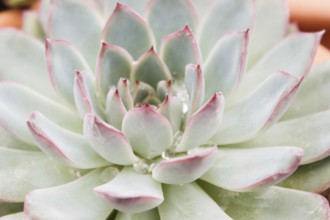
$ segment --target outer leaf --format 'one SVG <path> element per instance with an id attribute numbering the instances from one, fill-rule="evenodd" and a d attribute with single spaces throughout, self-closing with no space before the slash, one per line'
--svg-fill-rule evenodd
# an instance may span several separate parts
<path id="1" fill-rule="evenodd" d="M 123 47 L 125 49 L 136 59 L 138 58 L 153 45 L 155 44 L 152 33 L 148 25 L 143 18 L 138 15 L 127 6 L 117 3 L 116 7 L 113 12 L 106 24 L 102 34 L 102 38 L 105 42 Z"/>
<path id="2" fill-rule="evenodd" d="M 99 167 L 103 166 L 108 163 L 104 160 L 90 148 L 90 147 L 85 140 L 84 137 L 76 133 L 71 132 L 60 127 L 52 122 L 40 113 L 38 112 L 33 112 L 30 116 L 28 122 L 28 126 L 36 143 L 41 150 L 52 158 L 53 158 L 71 166 L 85 169 Z"/>
<path id="3" fill-rule="evenodd" d="M 188 26 L 186 25 L 184 29 L 178 31 L 167 36 L 162 40 L 160 48 L 160 56 L 165 62 L 169 68 L 173 77 L 180 80 L 184 78 L 185 69 L 186 65 L 190 63 L 197 64 L 201 64 L 202 60 L 199 48 L 194 35 Z"/>
<path id="4" fill-rule="evenodd" d="M 30 150 L 36 150 L 37 148 L 36 146 L 32 145 L 30 145 L 21 141 L 13 135 L 0 126 L 0 147 L 11 148 L 11 149 Z"/>
<path id="5" fill-rule="evenodd" d="M 136 158 L 134 154 L 132 148 L 124 134 L 122 132 L 107 124 L 99 118 L 94 115 L 86 114 L 84 122 L 84 135 L 87 140 L 94 150 L 104 158 L 110 162 L 115 164 L 126 165 L 132 164 L 132 163 L 137 161 L 137 156 Z"/>
<path id="6" fill-rule="evenodd" d="M 75 75 L 74 87 L 73 88 L 74 98 L 75 104 L 79 113 L 82 118 L 84 117 L 86 113 L 92 113 L 96 114 L 102 118 L 104 114 L 98 101 L 94 87 L 94 76 L 88 73 L 89 72 L 77 71 Z"/>
<path id="7" fill-rule="evenodd" d="M 168 119 L 172 126 L 173 130 L 174 134 L 175 133 L 178 131 L 179 131 L 181 125 L 183 112 L 182 111 L 182 104 L 179 98 L 174 96 L 166 96 L 165 100 L 163 102 L 159 107 L 157 111 Z"/>
<path id="8" fill-rule="evenodd" d="M 198 65 L 192 64 L 188 64 L 185 69 L 185 83 L 186 87 L 189 97 L 189 110 L 188 115 L 190 115 L 194 113 L 201 105 L 203 101 L 204 96 L 205 84 L 204 77 L 202 72 L 201 67 L 198 63 Z"/>
<path id="9" fill-rule="evenodd" d="M 47 70 L 44 60 L 44 50 L 42 44 L 35 39 L 26 35 L 21 32 L 14 29 L 5 28 L 0 31 L 0 53 L 1 57 L 0 62 L 0 80 L 11 80 L 27 86 L 30 88 L 40 92 L 47 96 L 54 96 L 54 93 L 51 88 L 47 75 L 45 74 Z"/>
<path id="10" fill-rule="evenodd" d="M 108 44 L 103 42 L 102 47 L 100 53 L 98 57 L 97 66 L 97 82 L 98 88 L 101 92 L 104 97 L 107 94 L 111 86 L 116 86 L 120 78 L 130 78 L 131 64 L 133 61 L 133 59 L 129 53 L 124 49 L 120 47 L 113 45 Z"/>
<path id="11" fill-rule="evenodd" d="M 186 125 L 184 131 L 182 138 L 176 150 L 179 151 L 183 151 L 191 149 L 207 143 L 217 130 L 221 122 L 224 108 L 224 96 L 220 93 L 215 93 L 209 100 L 209 101 L 202 106 L 199 110 L 189 117 Z"/>
<path id="12" fill-rule="evenodd" d="M 328 110 L 323 112 L 288 121 L 277 123 L 263 134 L 248 142 L 242 144 L 242 146 L 254 146 L 254 147 L 267 145 L 272 146 L 289 145 L 301 147 L 304 151 L 304 155 L 302 161 L 303 164 L 314 162 L 326 157 L 330 155 L 330 139 L 329 135 L 330 127 L 330 110 Z"/>
<path id="13" fill-rule="evenodd" d="M 182 156 L 161 161 L 153 168 L 152 172 L 152 176 L 154 179 L 167 184 L 183 184 L 187 183 L 192 182 L 201 177 L 213 164 L 216 158 L 218 150 L 216 146 L 211 147 L 198 149 L 188 152 L 188 156 Z"/>
<path id="14" fill-rule="evenodd" d="M 294 220 L 298 219 L 305 220 L 315 219 L 320 220 L 328 220 L 330 215 L 329 205 L 325 198 L 317 194 L 294 190 L 277 187 L 270 187 L 266 189 L 248 193 L 243 193 L 231 192 L 206 183 L 202 183 L 203 188 L 222 208 L 226 210 L 226 213 L 235 219 L 248 220 L 283 219 L 290 220 Z"/>
<path id="15" fill-rule="evenodd" d="M 218 40 L 220 38 L 226 33 L 236 31 L 244 31 L 251 27 L 254 19 L 254 4 L 252 0 L 221 0 L 223 1 L 218 1 L 214 4 L 201 23 L 201 26 L 199 32 L 199 41 L 202 52 L 204 57 L 208 57 L 207 56 Z"/>
<path id="16" fill-rule="evenodd" d="M 147 105 L 130 110 L 125 116 L 123 120 L 122 130 L 130 142 L 132 147 L 135 152 L 142 156 L 146 158 L 152 158 L 159 155 L 168 148 L 169 148 L 172 142 L 173 138 L 173 130 L 168 120 L 163 116 L 159 113 L 154 110 L 149 104 L 145 104 Z"/>
<path id="17" fill-rule="evenodd" d="M 196 30 L 197 22 L 197 15 L 193 6 L 190 0 L 170 0 L 166 1 L 158 0 L 152 0 L 148 2 L 146 10 L 146 17 L 154 33 L 156 38 L 157 44 L 159 44 L 162 38 L 171 33 L 175 32 L 181 28 L 185 25 L 189 25 L 194 30 Z"/>
<path id="18" fill-rule="evenodd" d="M 148 50 L 145 54 L 143 54 L 135 64 L 131 74 L 131 81 L 135 81 L 137 80 L 142 81 L 150 85 L 155 89 L 157 88 L 157 85 L 159 81 L 164 80 L 168 80 L 171 78 L 171 74 L 168 68 L 165 64 L 158 56 L 155 51 L 153 47 L 152 48 Z"/>
<path id="19" fill-rule="evenodd" d="M 249 56 L 249 66 L 251 66 L 257 62 L 265 53 L 268 50 L 282 39 L 288 31 L 289 25 L 289 12 L 286 0 L 270 0 L 266 1 L 260 0 L 256 0 L 256 9 L 255 24 L 251 36 Z"/>
<path id="20" fill-rule="evenodd" d="M 14 83 L 5 82 L 1 82 L 0 85 L 0 122 L 1 126 L 7 130 L 21 140 L 28 143 L 33 143 L 32 137 L 25 124 L 28 117 L 30 113 L 36 109 L 40 111 L 52 120 L 65 128 L 71 129 L 77 131 L 81 130 L 81 122 L 79 118 L 77 118 L 76 113 L 65 107 L 21 85 Z"/>
<path id="21" fill-rule="evenodd" d="M 100 186 L 95 188 L 95 192 L 103 198 L 114 208 L 120 211 L 128 213 L 134 213 L 146 211 L 156 207 L 164 201 L 161 185 L 150 177 L 148 174 L 140 174 L 136 172 L 131 169 L 126 167 L 112 180 L 106 184 Z"/>
<path id="22" fill-rule="evenodd" d="M 69 183 L 55 187 L 42 189 L 33 191 L 28 194 L 25 200 L 24 214 L 25 218 L 32 219 L 47 219 L 51 220 L 64 219 L 105 219 L 112 209 L 105 203 L 101 199 L 97 197 L 93 191 L 93 188 L 103 183 L 100 177 L 102 174 L 101 170 L 95 170 L 78 179 Z"/>
<path id="23" fill-rule="evenodd" d="M 232 219 L 226 215 L 222 209 L 195 183 L 189 183 L 181 186 L 179 185 L 163 185 L 164 194 L 165 198 L 164 202 L 159 206 L 159 213 L 162 220 L 185 219 L 197 220 L 204 219 L 216 219 L 227 220 Z"/>
<path id="24" fill-rule="evenodd" d="M 289 178 L 280 183 L 280 186 L 297 189 L 304 191 L 309 191 L 313 192 L 320 193 L 326 190 L 330 187 L 330 156 L 324 159 L 310 164 L 300 166 Z"/>
<path id="25" fill-rule="evenodd" d="M 96 68 L 95 67 L 95 63 L 97 55 L 99 51 L 100 46 L 99 41 L 101 34 L 101 30 L 103 25 L 103 21 L 96 8 L 92 1 L 68 0 L 55 0 L 57 1 L 52 1 L 52 3 L 49 14 L 48 29 L 48 36 L 53 39 L 62 39 L 70 42 L 74 44 L 81 52 L 86 59 L 92 69 Z"/>
<path id="26" fill-rule="evenodd" d="M 299 165 L 303 154 L 303 150 L 295 147 L 268 147 L 270 148 L 246 149 L 229 149 L 223 148 L 219 149 L 216 161 L 212 167 L 200 178 L 222 188 L 232 191 L 242 191 L 240 192 L 258 190 L 278 183 L 287 177 L 295 171 Z"/>
<path id="27" fill-rule="evenodd" d="M 249 30 L 244 32 L 235 32 L 224 36 L 220 39 L 212 50 L 206 61 L 204 70 L 206 86 L 205 89 L 205 99 L 208 99 L 215 92 L 221 91 L 225 96 L 230 95 L 233 90 L 237 87 L 241 80 L 245 72 L 246 66 L 246 61 Z"/>
<path id="28" fill-rule="evenodd" d="M 12 149 L 0 148 L 0 175 L 1 179 L 0 186 L 2 190 L 0 192 L 0 201 L 19 202 L 23 202 L 26 194 L 30 191 L 35 189 L 59 185 L 70 181 L 76 178 L 75 171 L 51 159 L 40 152 L 16 150 Z"/>
<path id="29" fill-rule="evenodd" d="M 247 96 L 247 97 L 237 104 L 226 109 L 223 122 L 212 139 L 211 143 L 224 144 L 228 144 L 241 142 L 252 138 L 261 131 L 277 121 L 284 112 L 301 82 L 301 81 L 284 72 L 276 72 L 270 76 L 258 87 Z"/>
<path id="30" fill-rule="evenodd" d="M 160 218 L 157 209 L 153 209 L 151 210 L 147 210 L 149 211 L 133 214 L 131 214 L 120 212 L 117 214 L 115 220 L 160 220 Z"/>
<path id="31" fill-rule="evenodd" d="M 326 62 L 321 64 L 313 66 L 309 74 L 307 79 L 303 81 L 299 89 L 295 98 L 291 104 L 288 110 L 285 114 L 281 119 L 291 119 L 309 115 L 315 113 L 329 109 L 330 98 L 330 94 L 328 90 L 330 86 L 330 62 Z"/>
<path id="32" fill-rule="evenodd" d="M 90 71 L 88 64 L 77 49 L 67 41 L 59 40 L 54 40 L 46 39 L 45 45 L 46 49 L 46 57 L 48 69 L 52 84 L 56 91 L 70 103 L 74 103 L 73 87 L 74 83 L 75 74 L 77 70 L 83 70 Z"/>
<path id="33" fill-rule="evenodd" d="M 323 32 L 319 32 L 315 33 L 294 33 L 285 38 L 269 51 L 249 72 L 246 76 L 244 80 L 235 95 L 239 98 L 255 87 L 263 81 L 273 72 L 278 70 L 287 72 L 298 78 L 305 76 L 308 72 L 311 66 L 318 45 Z"/>
<path id="34" fill-rule="evenodd" d="M 107 120 L 110 124 L 120 130 L 121 130 L 122 125 L 122 121 L 124 117 L 127 112 L 125 107 L 119 95 L 118 89 L 112 88 L 109 92 L 107 96 L 106 103 L 106 107 L 105 112 Z"/>

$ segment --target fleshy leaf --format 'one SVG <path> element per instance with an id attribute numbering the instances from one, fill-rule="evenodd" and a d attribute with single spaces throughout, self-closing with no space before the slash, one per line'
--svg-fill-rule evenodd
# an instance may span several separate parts
<path id="1" fill-rule="evenodd" d="M 181 125 L 183 112 L 182 111 L 182 104 L 179 98 L 174 96 L 166 96 L 165 100 L 163 102 L 159 107 L 157 111 L 161 114 L 166 117 L 171 124 L 173 129 L 174 134 L 175 133 L 178 131 L 179 131 Z"/>
<path id="2" fill-rule="evenodd" d="M 85 114 L 88 113 L 92 113 L 96 114 L 102 118 L 104 114 L 99 102 L 98 101 L 98 97 L 96 97 L 96 94 L 94 86 L 94 79 L 93 75 L 89 74 L 89 72 L 81 71 L 77 71 L 75 75 L 73 91 L 74 97 L 75 105 L 81 117 L 84 118 Z"/>
<path id="3" fill-rule="evenodd" d="M 154 88 L 149 85 L 145 83 L 140 81 L 136 81 L 133 93 L 133 97 L 134 103 L 140 103 L 147 97 L 151 94 L 155 94 L 156 93 L 154 89 Z"/>
<path id="4" fill-rule="evenodd" d="M 214 0 L 202 0 L 204 1 L 196 0 L 192 0 L 192 2 L 195 7 L 196 11 L 198 15 L 198 18 L 201 19 L 205 16 L 207 15 L 207 13 L 216 1 Z"/>
<path id="5" fill-rule="evenodd" d="M 185 84 L 189 98 L 189 105 L 188 110 L 189 108 L 188 115 L 189 115 L 193 114 L 201 105 L 203 101 L 204 96 L 205 84 L 204 78 L 201 67 L 199 64 L 195 65 L 196 64 L 188 64 L 185 69 Z"/>
<path id="6" fill-rule="evenodd" d="M 110 206 L 120 211 L 128 213 L 134 213 L 146 211 L 156 207 L 164 201 L 161 184 L 152 179 L 151 175 L 145 174 L 140 174 L 132 170 L 131 168 L 125 167 L 114 179 L 107 183 L 103 185 L 99 186 L 94 189 L 97 194 L 110 204 Z"/>
<path id="7" fill-rule="evenodd" d="M 157 88 L 157 85 L 159 81 L 164 80 L 168 80 L 171 78 L 171 74 L 168 68 L 165 64 L 158 56 L 155 51 L 153 47 L 150 49 L 138 59 L 133 68 L 131 78 L 132 82 L 137 80 L 142 81 L 150 85 L 155 89 Z"/>
<path id="8" fill-rule="evenodd" d="M 86 114 L 84 122 L 84 136 L 88 141 L 95 151 L 108 161 L 115 164 L 124 165 L 128 165 L 132 163 L 138 161 L 134 154 L 131 146 L 128 140 L 122 132 L 111 126 L 99 118 L 94 115 Z"/>
<path id="9" fill-rule="evenodd" d="M 167 119 L 159 113 L 154 110 L 148 103 L 146 105 L 130 110 L 125 116 L 123 120 L 122 130 L 130 142 L 132 147 L 135 152 L 142 156 L 146 158 L 152 158 L 159 155 L 168 148 L 169 148 L 172 142 L 173 138 L 173 131 L 171 125 Z"/>
<path id="10" fill-rule="evenodd" d="M 219 187 L 232 191 L 237 191 L 242 192 L 258 190 L 278 183 L 294 172 L 299 165 L 303 154 L 303 150 L 296 147 L 267 147 L 269 148 L 245 149 L 240 149 L 220 148 L 215 162 L 211 168 L 201 177 L 201 179 Z"/>
<path id="11" fill-rule="evenodd" d="M 53 39 L 60 39 L 65 40 L 74 44 L 79 50 L 81 52 L 92 69 L 94 69 L 97 55 L 101 46 L 99 42 L 100 40 L 101 32 L 103 24 L 103 20 L 92 1 L 68 0 L 57 0 L 52 2 L 50 8 L 48 24 L 48 36 Z"/>
<path id="12" fill-rule="evenodd" d="M 9 82 L 0 82 L 0 122 L 1 126 L 21 140 L 28 143 L 34 143 L 26 125 L 26 121 L 31 112 L 37 109 L 59 125 L 71 130 L 77 131 L 81 130 L 81 120 L 77 117 L 76 113 L 52 100 L 45 97 L 22 85 Z"/>
<path id="13" fill-rule="evenodd" d="M 147 211 L 134 214 L 125 213 L 123 212 L 119 212 L 116 216 L 115 220 L 160 220 L 160 218 L 157 209 L 152 209 Z"/>
<path id="14" fill-rule="evenodd" d="M 284 72 L 276 72 L 271 75 L 260 85 L 237 104 L 227 108 L 224 114 L 224 119 L 216 133 L 212 139 L 211 143 L 222 144 L 228 144 L 241 142 L 252 138 L 264 129 L 276 122 L 284 112 L 301 82 L 302 81 Z"/>
<path id="15" fill-rule="evenodd" d="M 161 43 L 160 50 L 160 56 L 165 62 L 169 68 L 171 73 L 174 78 L 181 80 L 184 78 L 185 70 L 186 65 L 190 63 L 197 64 L 201 64 L 202 60 L 199 48 L 193 33 L 187 25 L 185 28 L 169 35 L 164 38 Z"/>
<path id="16" fill-rule="evenodd" d="M 168 184 L 183 184 L 187 183 L 192 182 L 201 177 L 213 164 L 217 156 L 218 150 L 216 146 L 204 148 L 192 150 L 192 151 L 187 153 L 189 154 L 185 156 L 176 157 L 161 161 L 153 168 L 152 173 L 152 177 L 156 180 L 163 183 Z"/>
<path id="17" fill-rule="evenodd" d="M 34 150 L 39 149 L 35 146 L 30 144 L 25 143 L 21 141 L 12 134 L 11 134 L 3 128 L 0 125 L 0 147 L 23 150 Z"/>
<path id="18" fill-rule="evenodd" d="M 260 135 L 251 141 L 239 144 L 244 147 L 254 146 L 252 147 L 265 146 L 272 146 L 289 145 L 301 147 L 304 151 L 304 155 L 302 161 L 303 164 L 314 162 L 326 157 L 330 155 L 330 139 L 329 135 L 330 127 L 330 110 L 326 111 L 296 119 L 277 123 L 265 132 L 266 133 Z"/>
<path id="19" fill-rule="evenodd" d="M 183 151 L 191 149 L 207 143 L 211 137 L 215 134 L 221 122 L 224 109 L 224 96 L 220 93 L 215 93 L 209 100 L 209 101 L 202 106 L 199 110 L 189 117 L 186 125 L 184 131 L 182 138 L 176 150 L 179 151 Z"/>
<path id="20" fill-rule="evenodd" d="M 207 85 L 205 88 L 205 99 L 208 99 L 215 92 L 221 91 L 226 97 L 230 95 L 233 90 L 237 87 L 241 80 L 246 69 L 246 63 L 248 40 L 249 36 L 249 30 L 244 32 L 237 32 L 225 35 L 220 39 L 212 50 L 205 63 L 204 73 L 205 75 L 205 84 Z"/>
<path id="21" fill-rule="evenodd" d="M 140 1 L 132 0 L 98 0 L 96 1 L 100 4 L 99 5 L 101 12 L 103 12 L 105 18 L 107 18 L 111 15 L 112 11 L 116 8 L 117 2 L 124 4 L 128 6 L 142 16 L 146 5 L 148 0 L 138 0 Z"/>
<path id="22" fill-rule="evenodd" d="M 195 9 L 190 0 L 169 0 L 165 1 L 161 0 L 152 0 L 148 2 L 146 10 L 146 17 L 155 35 L 156 40 L 158 45 L 163 38 L 164 37 L 169 34 L 175 32 L 181 28 L 185 25 L 189 25 L 194 30 L 196 30 L 197 22 L 197 15 Z"/>
<path id="23" fill-rule="evenodd" d="M 164 100 L 167 95 L 172 95 L 172 89 L 173 91 L 172 84 L 172 80 L 167 80 L 169 81 L 162 81 L 158 82 L 157 87 L 157 96 L 161 99 L 159 100 Z"/>
<path id="24" fill-rule="evenodd" d="M 320 193 L 326 190 L 330 187 L 330 157 L 326 158 L 310 164 L 300 166 L 292 175 L 280 183 L 280 186 L 296 189 L 304 191 L 309 191 L 313 192 Z"/>
<path id="25" fill-rule="evenodd" d="M 1 177 L 0 185 L 1 189 L 5 189 L 0 191 L 0 201 L 19 202 L 23 202 L 26 194 L 30 191 L 35 189 L 54 186 L 71 181 L 76 178 L 75 171 L 51 159 L 41 152 L 31 151 L 26 151 L 3 148 L 0 148 L 0 179 Z"/>
<path id="26" fill-rule="evenodd" d="M 284 37 L 288 30 L 289 26 L 289 10 L 287 6 L 287 2 L 284 0 L 270 0 L 266 1 L 258 0 L 254 2 L 256 2 L 256 9 L 255 24 L 251 36 L 249 56 L 249 66 L 253 66 L 271 47 L 277 43 Z"/>
<path id="27" fill-rule="evenodd" d="M 106 107 L 105 112 L 107 120 L 110 124 L 120 130 L 121 130 L 122 125 L 122 121 L 127 111 L 119 95 L 118 89 L 112 88 L 109 92 L 107 96 L 106 103 Z"/>
<path id="28" fill-rule="evenodd" d="M 294 33 L 285 38 L 281 41 L 275 46 L 267 53 L 263 57 L 246 75 L 240 86 L 236 92 L 234 96 L 239 98 L 255 87 L 266 79 L 272 72 L 277 71 L 284 71 L 289 73 L 298 78 L 305 76 L 308 72 L 312 64 L 313 59 L 320 41 L 323 32 L 311 33 L 302 33 Z"/>
<path id="29" fill-rule="evenodd" d="M 103 42 L 102 47 L 100 53 L 98 57 L 97 66 L 97 82 L 98 88 L 101 92 L 104 97 L 107 94 L 111 86 L 116 86 L 120 78 L 130 78 L 131 64 L 133 63 L 133 59 L 129 53 L 124 49 L 120 47 L 113 45 L 108 44 Z"/>
<path id="30" fill-rule="evenodd" d="M 160 216 L 162 220 L 185 219 L 193 220 L 208 219 L 231 220 L 231 219 L 196 183 L 190 183 L 182 185 L 163 185 L 164 195 L 165 199 L 163 203 L 158 208 Z"/>
<path id="31" fill-rule="evenodd" d="M 248 29 L 252 26 L 254 19 L 255 8 L 253 0 L 221 0 L 223 1 L 218 1 L 214 4 L 212 6 L 203 20 L 199 31 L 199 41 L 202 52 L 204 57 L 207 58 L 207 56 L 218 40 L 220 38 L 225 34 L 229 32 L 240 31 L 244 31 Z"/>
<path id="32" fill-rule="evenodd" d="M 153 45 L 155 45 L 152 33 L 149 26 L 143 18 L 127 6 L 119 3 L 117 3 L 116 7 L 113 12 L 106 24 L 103 30 L 102 39 L 106 42 L 112 44 L 117 45 L 125 49 L 132 55 L 134 59 L 137 59 L 146 51 Z"/>
<path id="33" fill-rule="evenodd" d="M 286 112 L 280 120 L 286 120 L 308 115 L 329 109 L 330 105 L 329 106 L 330 100 L 330 94 L 328 89 L 330 88 L 330 62 L 326 62 L 321 64 L 313 66 L 308 76 L 307 80 L 303 81 L 299 89 L 295 98 Z"/>
<path id="34" fill-rule="evenodd" d="M 56 91 L 70 103 L 74 105 L 74 100 L 73 89 L 75 74 L 77 70 L 83 70 L 90 71 L 88 64 L 77 49 L 67 41 L 59 40 L 54 40 L 46 39 L 45 45 L 46 49 L 46 57 L 48 69 L 52 84 Z"/>
<path id="35" fill-rule="evenodd" d="M 108 163 L 104 160 L 97 154 L 92 149 L 85 140 L 83 136 L 79 134 L 71 132 L 60 127 L 52 122 L 40 113 L 38 112 L 33 112 L 30 116 L 28 122 L 28 126 L 37 145 L 44 153 L 57 160 L 74 167 L 85 169 L 99 167 L 103 166 Z"/>
<path id="36" fill-rule="evenodd" d="M 282 188 L 273 186 L 263 190 L 259 190 L 255 192 L 243 193 L 233 192 L 225 190 L 207 183 L 201 183 L 202 187 L 219 206 L 226 210 L 226 213 L 235 219 L 246 220 L 284 219 L 287 220 L 309 220 L 314 219 L 321 220 L 325 220 L 329 219 L 330 213 L 329 205 L 325 198 L 317 194 L 306 192 Z"/>
<path id="37" fill-rule="evenodd" d="M 134 107 L 133 99 L 131 95 L 130 87 L 130 83 L 127 79 L 121 78 L 118 82 L 118 86 L 117 86 L 119 94 L 126 109 L 128 110 Z"/>
<path id="38" fill-rule="evenodd" d="M 99 170 L 95 170 L 72 182 L 62 185 L 49 188 L 41 189 L 30 192 L 26 197 L 24 211 L 24 217 L 28 219 L 101 219 L 105 219 L 111 211 L 112 209 L 97 196 L 93 193 L 93 188 L 103 183 L 101 176 L 103 171 L 100 168 Z"/>
<path id="39" fill-rule="evenodd" d="M 5 28 L 0 30 L 0 53 L 1 57 L 0 62 L 0 80 L 12 80 L 27 86 L 30 88 L 42 93 L 47 96 L 51 97 L 55 96 L 54 92 L 51 87 L 47 74 L 46 63 L 44 60 L 44 47 L 40 42 L 33 38 L 26 35 L 22 32 L 18 31 L 14 29 Z"/>

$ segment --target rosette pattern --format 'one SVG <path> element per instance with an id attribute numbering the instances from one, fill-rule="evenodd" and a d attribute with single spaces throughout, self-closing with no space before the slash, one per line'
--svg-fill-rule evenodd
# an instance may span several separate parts
<path id="1" fill-rule="evenodd" d="M 1 136 L 0 159 L 0 196 L 3 213 L 9 213 L 2 219 L 150 219 L 154 220 L 193 219 L 329 219 L 330 213 L 328 201 L 319 194 L 329 188 L 330 121 L 328 85 L 330 81 L 330 64 L 326 63 L 315 67 L 308 76 L 322 33 L 302 33 L 290 27 L 288 13 L 284 0 L 207 0 L 124 0 L 117 2 L 109 0 L 53 0 L 43 0 L 38 18 L 46 37 L 44 43 L 18 30 L 6 29 L 0 31 L 0 111 Z"/>

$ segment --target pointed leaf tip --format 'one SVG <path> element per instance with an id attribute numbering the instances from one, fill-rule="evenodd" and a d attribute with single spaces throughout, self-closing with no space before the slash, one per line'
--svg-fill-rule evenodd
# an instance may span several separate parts
<path id="1" fill-rule="evenodd" d="M 141 174 L 137 173 L 130 168 L 126 167 L 111 181 L 103 185 L 96 187 L 94 190 L 97 194 L 112 206 L 120 211 L 130 213 L 134 213 L 146 211 L 156 207 L 163 202 L 164 198 L 163 197 L 162 188 L 160 183 L 153 180 L 151 176 L 147 174 Z"/>
<path id="2" fill-rule="evenodd" d="M 122 132 L 109 125 L 105 122 L 96 116 L 91 114 L 86 114 L 84 122 L 84 135 L 87 139 L 89 143 L 97 153 L 110 162 L 115 164 L 124 165 L 128 165 L 138 160 L 137 159 L 134 154 L 130 144 L 128 140 Z"/>
<path id="3" fill-rule="evenodd" d="M 217 186 L 228 190 L 241 192 L 254 191 L 274 185 L 278 183 L 293 173 L 299 165 L 301 161 L 303 153 L 302 149 L 295 147 L 264 147 L 266 148 L 238 149 L 220 148 L 214 165 L 200 178 Z M 252 164 L 250 158 L 255 158 Z"/>
<path id="4" fill-rule="evenodd" d="M 46 154 L 51 157 L 70 166 L 79 168 L 86 169 L 104 166 L 108 163 L 91 149 L 84 137 L 79 134 L 67 130 L 60 127 L 38 112 L 33 112 L 29 117 L 29 119 L 27 123 L 33 138 L 38 147 Z"/>
<path id="5" fill-rule="evenodd" d="M 131 109 L 125 116 L 123 120 L 122 130 L 126 136 L 129 140 L 135 152 L 146 158 L 152 158 L 159 155 L 168 148 L 172 142 L 173 138 L 173 130 L 171 125 L 169 121 L 163 116 L 159 113 L 154 110 L 149 104 L 147 104 L 141 107 Z"/>
<path id="6" fill-rule="evenodd" d="M 155 45 L 153 35 L 146 21 L 139 15 L 127 6 L 119 3 L 117 3 L 116 7 L 106 24 L 103 30 L 102 35 L 102 39 L 106 42 L 120 46 L 126 49 L 134 58 L 134 59 L 138 59 L 141 55 L 151 47 L 151 45 Z M 130 30 L 136 30 L 133 32 Z"/>
<path id="7" fill-rule="evenodd" d="M 135 64 L 132 72 L 131 73 L 132 80 L 137 80 L 142 81 L 148 84 L 154 88 L 155 89 L 157 88 L 157 84 L 161 81 L 163 80 L 167 80 L 171 79 L 171 74 L 168 68 L 162 59 L 161 60 L 152 46 L 151 48 L 140 57 Z"/>
<path id="8" fill-rule="evenodd" d="M 202 59 L 200 49 L 194 35 L 189 28 L 186 27 L 182 29 L 167 36 L 161 41 L 160 52 L 160 56 L 164 61 L 167 65 L 171 72 L 174 78 L 179 79 L 184 79 L 185 68 L 187 64 L 191 63 L 196 64 L 202 64 Z"/>
<path id="9" fill-rule="evenodd" d="M 197 179 L 205 173 L 213 164 L 216 158 L 218 150 L 216 146 L 206 148 L 196 149 L 188 153 L 188 155 L 175 158 L 171 158 L 167 160 L 164 160 L 157 164 L 152 171 L 152 177 L 157 180 L 163 183 L 170 184 L 183 184 L 195 181 Z"/>
<path id="10" fill-rule="evenodd" d="M 191 149 L 207 143 L 209 140 L 215 133 L 219 127 L 221 122 L 224 109 L 224 105 L 225 101 L 223 96 L 221 92 L 217 92 L 210 98 L 208 102 L 203 105 L 200 109 L 188 118 L 183 135 L 181 141 L 178 146 L 177 151 L 183 151 Z"/>

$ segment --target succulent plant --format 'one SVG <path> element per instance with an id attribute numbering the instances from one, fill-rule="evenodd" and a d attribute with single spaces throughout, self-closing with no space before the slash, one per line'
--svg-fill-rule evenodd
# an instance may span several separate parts
<path id="1" fill-rule="evenodd" d="M 330 119 L 328 86 L 330 82 L 330 63 L 325 63 L 310 70 L 322 33 L 303 33 L 289 27 L 287 6 L 283 0 L 191 0 L 123 0 L 119 3 L 109 0 L 88 1 L 72 0 L 43 0 L 39 18 L 46 34 L 45 43 L 17 30 L 4 28 L 0 32 L 0 107 L 1 111 L 0 184 L 1 212 L 9 214 L 1 219 L 150 219 L 154 220 L 193 219 L 329 219 L 330 211 L 328 201 L 319 194 L 330 187 Z"/>

